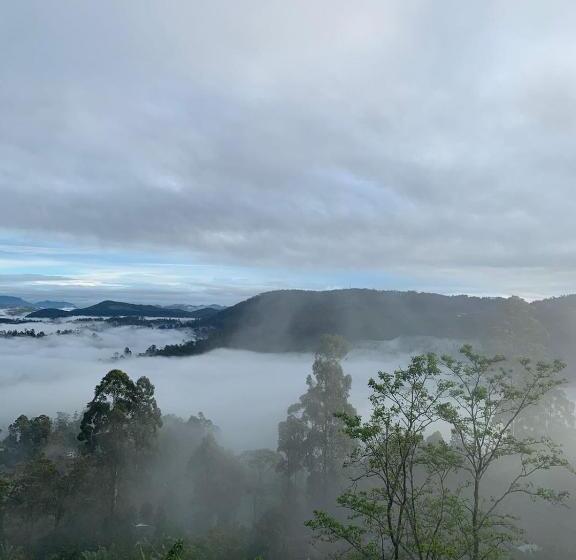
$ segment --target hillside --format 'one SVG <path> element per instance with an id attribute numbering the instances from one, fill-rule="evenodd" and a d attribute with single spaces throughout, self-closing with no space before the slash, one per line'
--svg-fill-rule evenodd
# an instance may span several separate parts
<path id="1" fill-rule="evenodd" d="M 39 309 L 75 309 L 77 306 L 69 302 L 61 301 L 44 300 L 43 301 L 39 301 L 32 304 Z"/>
<path id="2" fill-rule="evenodd" d="M 76 306 L 70 302 L 46 300 L 35 302 L 30 302 L 18 297 L 12 296 L 0 295 L 0 309 L 12 309 L 16 308 L 25 309 L 46 309 L 50 308 L 59 309 L 65 309 L 63 308 L 74 309 Z"/>
<path id="3" fill-rule="evenodd" d="M 314 348 L 319 337 L 324 333 L 340 334 L 353 342 L 363 340 L 389 340 L 399 337 L 422 336 L 478 341 L 498 351 L 544 354 L 550 346 L 547 322 L 539 319 L 534 306 L 519 298 L 485 298 L 465 296 L 448 296 L 425 293 L 351 289 L 319 292 L 292 290 L 268 292 L 249 299 L 224 310 L 201 323 L 214 329 L 211 339 L 212 345 L 270 352 L 310 350 Z"/>
<path id="4" fill-rule="evenodd" d="M 0 308 L 4 308 L 29 307 L 34 308 L 35 306 L 19 297 L 0 295 Z"/>
<path id="5" fill-rule="evenodd" d="M 27 316 L 30 318 L 47 318 L 52 319 L 78 316 L 97 317 L 155 317 L 208 319 L 218 311 L 209 308 L 201 309 L 194 311 L 186 311 L 179 309 L 167 309 L 162 307 L 151 305 L 142 305 L 111 301 L 104 301 L 95 305 L 89 307 L 65 311 L 54 309 L 43 309 L 32 313 Z"/>

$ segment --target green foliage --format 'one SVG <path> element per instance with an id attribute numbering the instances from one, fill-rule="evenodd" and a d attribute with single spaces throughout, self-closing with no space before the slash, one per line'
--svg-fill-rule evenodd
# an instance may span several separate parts
<path id="1" fill-rule="evenodd" d="M 79 440 L 85 442 L 89 451 L 106 453 L 119 452 L 115 447 L 122 446 L 130 443 L 140 449 L 149 445 L 157 430 L 161 425 L 161 413 L 156 404 L 154 397 L 154 387 L 146 377 L 142 377 L 135 383 L 122 370 L 111 370 L 102 380 L 96 388 L 94 397 L 88 405 L 80 426 Z"/>
<path id="2" fill-rule="evenodd" d="M 184 549 L 184 544 L 182 540 L 179 540 L 172 545 L 163 560 L 182 560 L 182 556 Z"/>
<path id="3" fill-rule="evenodd" d="M 524 358 L 518 361 L 519 368 L 506 367 L 506 361 L 502 356 L 488 357 L 480 355 L 467 345 L 462 348 L 463 361 L 447 356 L 443 357 L 443 363 L 449 373 L 450 383 L 449 400 L 443 403 L 440 410 L 442 419 L 451 424 L 453 436 L 453 448 L 460 457 L 469 492 L 461 491 L 468 504 L 467 530 L 464 534 L 468 553 L 471 559 L 498 557 L 504 545 L 515 542 L 519 535 L 512 517 L 501 511 L 503 502 L 511 496 L 520 494 L 554 503 L 562 503 L 567 497 L 567 492 L 536 486 L 533 480 L 538 472 L 558 468 L 573 471 L 559 446 L 547 436 L 535 437 L 518 433 L 513 429 L 516 421 L 564 382 L 559 376 L 565 366 L 559 361 L 534 363 Z M 488 498 L 482 495 L 482 485 L 487 473 L 502 461 L 512 462 L 514 470 L 499 493 Z"/>
<path id="4" fill-rule="evenodd" d="M 115 515 L 119 494 L 119 485 L 123 469 L 128 465 L 137 466 L 139 459 L 148 454 L 156 437 L 157 431 L 162 425 L 161 414 L 154 397 L 154 387 L 146 377 L 140 377 L 135 384 L 124 371 L 112 370 L 104 377 L 95 390 L 94 398 L 88 404 L 80 425 L 78 440 L 85 443 L 85 449 L 88 454 L 94 455 L 109 474 L 107 483 L 108 489 L 110 514 Z"/>
<path id="5" fill-rule="evenodd" d="M 19 548 L 8 545 L 0 544 L 0 560 L 25 560 L 25 556 L 23 551 Z"/>
<path id="6" fill-rule="evenodd" d="M 278 453 L 268 449 L 256 449 L 236 455 L 217 443 L 218 428 L 201 413 L 186 420 L 168 415 L 162 423 L 152 384 L 144 377 L 134 381 L 120 369 L 109 372 L 98 385 L 82 417 L 59 414 L 57 418 L 20 416 L 12 423 L 0 447 L 0 560 L 301 560 L 343 556 L 350 559 L 439 560 L 497 560 L 511 555 L 523 536 L 512 513 L 533 501 L 564 505 L 572 468 L 551 436 L 573 437 L 574 407 L 561 389 L 562 362 L 505 361 L 502 357 L 486 357 L 465 346 L 459 359 L 428 354 L 414 357 L 408 365 L 391 373 L 381 372 L 369 382 L 371 414 L 362 419 L 348 402 L 351 380 L 340 364 L 349 348 L 339 336 L 325 336 L 319 342 L 306 391 L 279 425 Z M 571 551 L 560 550 L 552 534 L 544 550 L 560 560 L 570 558 Z M 318 508 L 307 525 L 321 541 L 311 548 L 303 522 Z M 549 484 L 552 469 L 562 469 L 565 477 L 557 487 Z M 445 442 L 440 431 L 452 427 L 451 441 Z"/>
<path id="7" fill-rule="evenodd" d="M 8 498 L 9 504 L 15 513 L 20 516 L 26 527 L 31 530 L 36 522 L 44 515 L 53 515 L 57 507 L 56 496 L 56 490 L 60 476 L 53 462 L 43 456 L 39 456 L 18 469 L 13 479 Z"/>
<path id="8" fill-rule="evenodd" d="M 340 361 L 347 355 L 350 350 L 350 345 L 342 336 L 326 334 L 321 336 L 316 353 L 316 357 L 319 357 L 328 360 Z"/>
<path id="9" fill-rule="evenodd" d="M 339 505 L 350 513 L 346 523 L 319 510 L 308 524 L 324 541 L 347 544 L 340 552 L 352 558 L 405 558 L 495 560 L 504 556 L 521 535 L 514 518 L 501 507 L 508 497 L 519 494 L 553 503 L 563 503 L 568 493 L 534 485 L 535 473 L 558 467 L 573 472 L 560 448 L 548 437 L 517 436 L 512 428 L 519 417 L 562 383 L 558 376 L 565 365 L 559 362 L 532 364 L 527 358 L 519 361 L 520 369 L 505 368 L 503 357 L 485 357 L 464 346 L 461 361 L 445 356 L 440 360 L 433 354 L 413 358 L 409 367 L 390 374 L 381 372 L 376 380 L 370 380 L 372 412 L 370 419 L 364 423 L 358 416 L 342 415 L 348 435 L 360 444 L 350 455 L 350 465 L 357 471 L 352 488 L 339 497 Z M 488 471 L 505 460 L 509 479 L 498 493 L 484 495 L 482 485 Z M 451 424 L 453 436 L 451 446 L 436 437 L 424 440 L 424 432 L 440 420 Z"/>
<path id="10" fill-rule="evenodd" d="M 458 546 L 457 527 L 454 520 L 461 507 L 458 497 L 449 491 L 446 483 L 448 475 L 456 470 L 459 464 L 456 456 L 445 442 L 425 443 L 424 436 L 426 429 L 439 419 L 438 409 L 448 390 L 448 384 L 441 379 L 441 373 L 436 356 L 431 354 L 413 358 L 408 368 L 396 370 L 393 374 L 380 372 L 377 380 L 370 380 L 372 412 L 369 421 L 363 422 L 359 416 L 339 415 L 345 425 L 345 431 L 358 445 L 350 455 L 349 464 L 355 474 L 353 487 L 338 498 L 339 505 L 349 512 L 348 522 L 342 522 L 320 511 L 315 511 L 315 517 L 307 524 L 323 539 L 329 542 L 344 542 L 347 546 L 343 552 L 365 558 L 417 558 L 444 559 L 457 558 L 462 549 Z"/>

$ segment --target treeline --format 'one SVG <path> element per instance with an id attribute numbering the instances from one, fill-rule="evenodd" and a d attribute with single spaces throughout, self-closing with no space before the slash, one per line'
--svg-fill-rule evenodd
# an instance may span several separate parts
<path id="1" fill-rule="evenodd" d="M 153 319 L 148 319 L 140 317 L 125 316 L 127 317 L 117 317 L 103 318 L 99 317 L 87 318 L 79 318 L 74 320 L 74 322 L 83 323 L 90 323 L 97 322 L 106 324 L 113 327 L 132 326 L 151 328 L 156 328 L 161 330 L 170 329 L 187 329 L 194 328 L 195 324 L 195 320 L 186 320 L 165 318 Z"/>
<path id="2" fill-rule="evenodd" d="M 16 329 L 12 330 L 0 330 L 0 338 L 14 338 L 21 337 L 42 338 L 48 335 L 43 331 L 36 331 L 35 329 L 31 329 L 19 330 Z"/>
<path id="3" fill-rule="evenodd" d="M 82 414 L 16 418 L 0 445 L 0 559 L 5 560 L 137 560 L 291 560 L 332 558 L 468 560 L 520 557 L 526 545 L 536 558 L 572 559 L 572 540 L 557 529 L 569 514 L 546 508 L 547 524 L 543 527 L 539 504 L 566 504 L 570 498 L 564 489 L 573 484 L 571 464 L 554 440 L 570 441 L 574 436 L 574 407 L 562 391 L 561 362 L 535 363 L 525 360 L 512 364 L 499 357 L 488 358 L 464 346 L 460 358 L 431 354 L 415 356 L 405 368 L 378 374 L 370 383 L 370 414 L 362 419 L 348 400 L 352 381 L 341 366 L 348 347 L 341 337 L 322 337 L 303 393 L 278 426 L 278 447 L 233 453 L 219 444 L 219 429 L 201 413 L 186 419 L 160 413 L 152 383 L 145 377 L 134 380 L 120 370 L 111 370 L 96 387 Z M 530 533 L 524 537 L 517 526 L 522 522 Z M 522 520 L 511 515 L 522 510 Z"/>
<path id="4" fill-rule="evenodd" d="M 201 330 L 196 330 L 194 339 L 178 344 L 167 345 L 160 348 L 155 345 L 151 345 L 144 353 L 138 355 L 142 357 L 155 357 L 159 356 L 166 357 L 180 357 L 197 355 L 205 353 L 216 348 L 214 340 Z"/>
<path id="5" fill-rule="evenodd" d="M 20 330 L 15 329 L 11 330 L 0 330 L 0 338 L 17 338 L 22 337 L 39 338 L 43 338 L 51 335 L 46 333 L 43 331 L 37 331 L 34 329 L 30 329 Z M 81 331 L 72 329 L 59 329 L 52 333 L 57 336 L 70 335 L 79 335 Z"/>

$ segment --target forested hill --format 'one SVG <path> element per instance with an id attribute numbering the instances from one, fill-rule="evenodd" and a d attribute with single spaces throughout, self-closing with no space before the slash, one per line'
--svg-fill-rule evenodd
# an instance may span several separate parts
<path id="1" fill-rule="evenodd" d="M 550 333 L 559 327 L 552 328 L 557 312 L 567 315 L 563 320 L 574 324 L 576 333 L 576 298 L 570 300 L 574 313 L 564 312 L 561 300 L 548 300 L 534 304 L 516 297 L 506 298 L 485 298 L 465 296 L 448 296 L 426 293 L 350 289 L 318 292 L 293 290 L 268 292 L 249 299 L 224 310 L 202 323 L 214 328 L 210 347 L 223 346 L 270 352 L 308 350 L 314 348 L 323 333 L 340 334 L 352 342 L 363 340 L 386 340 L 409 336 L 426 336 L 479 341 L 498 351 L 537 354 L 547 353 L 551 346 Z"/>
<path id="2" fill-rule="evenodd" d="M 67 311 L 52 309 L 45 309 L 31 313 L 27 317 L 34 318 L 45 318 L 52 319 L 78 316 L 95 317 L 156 317 L 205 319 L 217 313 L 217 310 L 208 307 L 192 311 L 188 311 L 180 309 L 162 307 L 151 305 L 143 305 L 112 301 L 105 301 L 89 307 Z"/>

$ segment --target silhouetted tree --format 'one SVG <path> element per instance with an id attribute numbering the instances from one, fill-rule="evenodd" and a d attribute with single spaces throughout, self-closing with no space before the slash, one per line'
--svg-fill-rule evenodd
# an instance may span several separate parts
<path id="1" fill-rule="evenodd" d="M 284 456 L 280 467 L 290 478 L 303 466 L 308 474 L 308 486 L 309 496 L 313 503 L 325 507 L 332 502 L 337 492 L 342 470 L 342 466 L 352 447 L 352 440 L 343 432 L 344 423 L 338 414 L 355 415 L 356 411 L 348 401 L 351 385 L 351 377 L 344 374 L 340 362 L 349 350 L 345 340 L 338 336 L 326 335 L 321 339 L 313 366 L 313 372 L 307 379 L 308 391 L 300 397 L 299 402 L 289 407 L 287 420 L 279 424 L 279 438 L 278 451 Z"/>
<path id="2" fill-rule="evenodd" d="M 156 436 L 157 430 L 162 426 L 161 413 L 157 406 L 154 396 L 154 387 L 146 377 L 142 377 L 135 383 L 122 370 L 112 370 L 104 377 L 95 390 L 94 398 L 88 404 L 80 425 L 80 433 L 77 438 L 85 444 L 86 451 L 95 456 L 108 471 L 109 510 L 111 515 L 115 514 L 118 498 L 121 473 L 128 460 L 132 463 L 137 462 L 141 456 L 148 452 Z"/>

